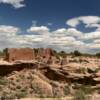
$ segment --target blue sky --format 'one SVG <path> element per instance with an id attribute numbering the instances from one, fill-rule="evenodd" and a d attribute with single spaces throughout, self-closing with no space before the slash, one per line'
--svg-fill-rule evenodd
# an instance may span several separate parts
<path id="1" fill-rule="evenodd" d="M 82 52 L 87 52 L 92 53 L 99 52 L 100 50 L 100 0 L 0 0 L 0 48 L 11 47 L 46 47 L 44 48 L 49 47 L 53 48 L 57 50 L 64 50 L 68 52 L 70 52 L 77 49 L 78 50 Z"/>
<path id="2" fill-rule="evenodd" d="M 12 7 L 14 6 L 6 3 L 1 3 L 0 5 L 0 9 L 1 15 L 0 13 L 1 24 L 5 24 L 19 26 L 23 28 L 26 28 L 31 25 L 32 20 L 36 20 L 39 25 L 45 25 L 50 22 L 50 23 L 54 23 L 53 29 L 54 28 L 66 27 L 65 21 L 68 19 L 75 17 L 83 16 L 87 16 L 89 15 L 94 16 L 92 15 L 99 16 L 100 14 L 100 0 L 23 0 L 23 4 L 25 4 L 25 7 L 17 8 L 17 9 Z M 14 1 L 12 0 L 7 0 L 10 1 Z M 3 1 L 5 0 L 0 0 Z M 18 0 L 14 0 L 16 1 Z"/>

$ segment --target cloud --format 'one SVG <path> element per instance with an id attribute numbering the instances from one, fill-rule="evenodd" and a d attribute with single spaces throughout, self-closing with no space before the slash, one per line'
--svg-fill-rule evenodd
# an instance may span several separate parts
<path id="1" fill-rule="evenodd" d="M 96 31 L 94 32 L 86 33 L 82 33 L 85 34 L 81 37 L 83 38 L 81 39 L 88 40 L 100 39 L 100 31 Z"/>
<path id="2" fill-rule="evenodd" d="M 99 31 L 100 29 L 100 24 L 89 24 L 84 27 L 89 28 L 96 28 L 96 31 Z"/>
<path id="3" fill-rule="evenodd" d="M 89 45 L 88 43 L 88 47 L 92 49 L 93 51 L 93 49 L 97 49 L 100 50 L 100 44 L 96 43 L 98 44 L 94 43 L 90 43 Z"/>
<path id="4" fill-rule="evenodd" d="M 96 52 L 96 50 L 100 50 L 100 17 L 98 16 L 82 16 L 74 18 L 73 18 L 66 21 L 66 24 L 74 28 L 70 28 L 66 30 L 70 30 L 69 33 L 74 33 L 75 35 L 75 33 L 78 35 L 77 42 L 75 40 L 74 44 L 75 42 L 75 46 L 73 46 L 72 49 L 74 49 L 74 47 L 76 48 L 76 46 L 78 43 L 82 45 L 78 48 L 80 48 L 80 50 L 87 52 L 93 52 L 91 51 Z M 95 28 L 95 30 L 91 32 L 86 32 L 78 31 L 77 29 L 77 25 L 80 25 L 82 22 L 84 26 L 85 31 L 87 27 L 88 28 Z M 78 32 L 79 34 L 77 34 Z"/>
<path id="5" fill-rule="evenodd" d="M 11 42 L 12 38 L 16 37 L 17 33 L 21 32 L 20 31 L 20 29 L 16 27 L 12 26 L 4 25 L 0 25 L 0 48 L 5 48 L 9 46 L 9 47 L 14 45 L 15 41 L 16 40 L 12 41 Z"/>
<path id="6" fill-rule="evenodd" d="M 17 27 L 13 26 L 4 25 L 0 25 L 0 47 L 1 49 L 9 47 L 28 47 L 26 46 L 31 47 L 32 47 L 33 43 L 37 43 L 41 41 L 41 37 L 38 37 L 34 35 L 22 35 L 18 34 L 21 33 L 21 29 Z"/>
<path id="7" fill-rule="evenodd" d="M 96 40 L 92 41 L 97 44 L 100 44 L 100 39 L 98 39 Z"/>
<path id="8" fill-rule="evenodd" d="M 82 23 L 89 27 L 92 25 L 90 24 L 95 24 L 100 23 L 100 17 L 98 16 L 81 16 L 79 17 L 73 18 L 68 20 L 67 22 L 66 20 L 66 24 L 72 27 L 76 27 L 78 25 Z"/>
<path id="9" fill-rule="evenodd" d="M 46 24 L 49 26 L 52 26 L 54 24 L 50 22 Z"/>
<path id="10" fill-rule="evenodd" d="M 60 35 L 69 36 L 75 37 L 79 37 L 83 34 L 81 32 L 74 28 L 70 28 L 66 29 L 67 28 L 63 28 L 59 29 L 53 32 L 55 36 L 56 34 L 60 36 Z"/>
<path id="11" fill-rule="evenodd" d="M 49 30 L 50 29 L 45 26 L 39 26 L 41 27 L 37 26 L 34 26 L 30 27 L 27 31 L 27 32 L 32 33 L 43 34 L 48 32 Z"/>
<path id="12" fill-rule="evenodd" d="M 13 6 L 14 8 L 18 8 L 25 7 L 25 4 L 23 4 L 24 0 L 0 0 L 0 3 L 9 4 Z"/>
<path id="13" fill-rule="evenodd" d="M 12 26 L 2 25 L 0 25 L 0 35 L 2 35 L 6 34 L 7 36 L 11 35 L 15 35 L 16 33 L 20 32 L 20 29 L 16 27 Z"/>
<path id="14" fill-rule="evenodd" d="M 80 22 L 78 18 L 73 18 L 69 20 L 65 23 L 68 25 L 72 27 L 76 27 L 79 23 L 80 25 Z"/>
<path id="15" fill-rule="evenodd" d="M 95 51 L 96 49 L 100 49 L 99 42 L 98 44 L 100 37 L 100 32 L 97 32 L 99 31 L 85 33 L 80 31 L 75 28 L 60 28 L 56 30 L 52 31 L 46 26 L 31 26 L 31 27 L 27 29 L 28 34 L 26 35 L 22 35 L 18 36 L 17 34 L 17 38 L 13 40 L 19 41 L 19 43 L 21 46 L 26 45 L 24 46 L 37 47 L 49 47 L 53 48 L 57 50 L 64 50 L 68 52 L 72 51 L 77 49 L 78 50 L 82 52 L 89 52 L 89 53 L 93 50 Z"/>
<path id="16" fill-rule="evenodd" d="M 67 33 L 68 33 L 73 36 L 79 37 L 83 35 L 82 32 L 81 32 L 74 28 L 69 28 L 68 30 L 67 28 Z"/>
<path id="17" fill-rule="evenodd" d="M 79 17 L 78 19 L 83 22 L 83 23 L 87 25 L 91 24 L 95 24 L 100 22 L 100 17 L 96 16 L 82 16 L 84 17 Z"/>
<path id="18" fill-rule="evenodd" d="M 79 40 L 78 38 L 83 35 L 81 32 L 74 28 L 70 28 L 66 29 L 67 28 L 61 28 L 60 30 L 60 28 L 54 31 L 50 31 L 50 29 L 48 27 L 44 26 L 32 26 L 26 31 L 30 33 L 30 32 L 37 36 L 37 37 L 41 37 L 41 46 L 47 47 L 51 47 L 59 50 L 63 50 L 63 49 L 65 50 L 69 48 L 77 48 L 77 47 L 79 48 L 80 47 L 81 49 L 82 45 L 86 44 L 84 42 Z"/>
<path id="19" fill-rule="evenodd" d="M 4 25 L 0 25 L 0 48 L 3 49 L 1 48 L 14 47 L 39 47 L 44 45 L 45 47 L 49 42 L 49 35 L 44 35 L 49 33 L 45 33 L 48 32 L 49 30 L 48 28 L 44 26 L 36 27 L 30 27 L 28 30 L 28 32 L 30 32 L 33 34 L 27 33 L 29 34 L 21 34 L 22 32 L 20 28 L 13 26 Z M 45 42 L 44 40 L 45 38 Z M 37 34 L 34 34 L 35 33 Z"/>
<path id="20" fill-rule="evenodd" d="M 84 45 L 81 43 L 83 42 L 78 40 L 77 41 L 76 36 L 78 36 L 78 35 L 68 33 L 69 30 L 73 30 L 75 29 L 59 29 L 54 31 L 50 31 L 50 30 L 48 27 L 44 26 L 32 26 L 28 29 L 27 30 L 28 34 L 24 35 L 23 34 L 19 34 L 17 33 L 21 33 L 21 29 L 17 27 L 13 26 L 1 25 L 0 28 L 0 46 L 1 48 L 12 47 L 25 47 L 23 46 L 28 47 L 52 47 L 59 50 L 64 48 L 64 49 L 66 48 L 67 49 L 71 46 L 77 46 Z M 65 33 L 63 33 L 64 31 L 65 30 Z M 80 35 L 79 32 L 78 34 Z M 77 30 L 76 33 L 77 34 Z"/>
<path id="21" fill-rule="evenodd" d="M 89 27 L 96 27 L 98 28 L 96 30 L 92 32 L 88 32 L 84 33 L 85 32 L 79 31 L 76 27 L 66 28 L 59 28 L 55 30 L 52 30 L 46 26 L 40 25 L 42 26 L 33 25 L 29 27 L 26 31 L 27 34 L 21 34 L 22 32 L 20 28 L 19 27 L 4 25 L 0 25 L 0 48 L 13 47 L 33 47 L 31 48 L 37 47 L 41 47 L 45 48 L 46 47 L 50 47 L 59 51 L 59 50 L 63 50 L 67 52 L 70 52 L 77 49 L 78 50 L 82 52 L 86 52 L 90 53 L 91 52 L 95 53 L 98 50 L 100 50 L 100 31 L 98 30 L 97 30 L 99 27 L 99 23 L 96 24 L 96 20 L 92 22 L 94 23 L 92 24 L 89 20 L 87 25 L 90 25 L 91 23 L 91 26 L 86 26 Z M 84 23 L 86 23 L 85 20 Z"/>

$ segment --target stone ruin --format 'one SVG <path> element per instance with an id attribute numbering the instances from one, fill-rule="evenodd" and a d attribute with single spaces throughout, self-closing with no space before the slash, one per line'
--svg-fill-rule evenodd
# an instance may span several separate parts
<path id="1" fill-rule="evenodd" d="M 58 59 L 55 54 L 53 50 L 50 48 L 44 48 L 46 49 L 42 48 L 35 49 L 27 48 L 7 48 L 5 51 L 5 57 L 4 57 L 6 61 L 11 63 L 14 62 L 19 62 L 20 61 L 21 62 L 26 61 L 27 62 L 32 61 L 36 61 L 48 64 L 51 64 L 56 65 L 54 64 L 59 65 L 65 65 L 67 63 L 67 59 L 66 58 Z"/>
<path id="2" fill-rule="evenodd" d="M 33 60 L 35 56 L 34 57 L 34 53 L 33 49 L 29 48 L 18 48 L 20 49 L 14 48 L 7 48 L 5 52 L 6 53 L 5 60 L 9 62 L 19 61 L 20 60 L 29 61 Z"/>
<path id="3" fill-rule="evenodd" d="M 0 75 L 4 75 L 14 71 L 19 71 L 25 68 L 31 69 L 29 68 L 35 69 L 33 68 L 38 68 L 38 64 L 37 64 L 38 62 L 42 63 L 46 64 L 44 63 L 48 63 L 52 64 L 53 58 L 52 60 L 53 53 L 52 49 L 47 48 L 45 49 L 40 49 L 42 48 L 37 49 L 37 52 L 34 51 L 36 50 L 29 48 L 8 48 L 4 50 L 5 54 L 4 60 L 0 62 L 0 68 L 1 72 L 0 70 Z"/>
<path id="4" fill-rule="evenodd" d="M 45 62 L 49 62 L 51 59 L 53 55 L 53 53 L 52 49 L 48 48 L 45 49 L 41 48 L 37 49 L 37 52 L 34 51 L 36 50 L 29 48 L 7 48 L 5 51 L 6 56 L 5 54 L 5 60 L 9 62 L 22 61 L 30 61 L 36 59 L 40 60 L 38 59 L 40 59 Z"/>
<path id="5" fill-rule="evenodd" d="M 38 48 L 37 58 L 40 58 L 42 62 L 51 63 L 52 63 L 52 59 L 53 53 L 52 49 L 48 48 L 45 49 L 41 48 L 39 50 Z"/>

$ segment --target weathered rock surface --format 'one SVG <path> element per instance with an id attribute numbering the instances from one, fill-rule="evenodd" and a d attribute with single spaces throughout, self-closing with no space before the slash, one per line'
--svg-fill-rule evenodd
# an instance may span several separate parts
<path id="1" fill-rule="evenodd" d="M 100 88 L 100 59 L 95 58 L 75 57 L 73 58 L 69 56 L 69 58 L 63 58 L 59 59 L 54 56 L 51 49 L 39 49 L 34 60 L 30 61 L 18 61 L 11 63 L 5 62 L 0 64 L 0 76 L 4 77 L 3 78 L 3 80 L 1 78 L 0 83 L 0 89 L 1 89 L 0 93 L 0 97 L 4 97 L 5 95 L 3 94 L 7 94 L 6 97 L 9 97 L 11 100 L 13 96 L 15 98 L 32 97 L 60 97 L 58 96 L 62 97 L 67 95 L 71 96 L 69 95 L 73 96 L 74 92 L 79 89 L 82 87 L 80 86 L 92 86 L 90 87 L 94 90 L 92 91 L 95 92 L 99 95 L 100 93 L 96 91 L 98 91 Z M 7 81 L 7 84 L 5 84 L 6 82 L 4 82 L 5 80 Z M 7 90 L 8 90 L 8 92 L 4 91 Z"/>
<path id="2" fill-rule="evenodd" d="M 32 89 L 33 87 L 35 91 L 39 94 L 42 96 L 47 97 L 52 97 L 53 95 L 52 86 L 50 84 L 43 80 L 38 77 L 39 76 L 34 75 L 33 79 L 34 77 L 34 80 L 32 82 Z M 36 89 L 37 90 L 35 90 L 35 89 Z"/>

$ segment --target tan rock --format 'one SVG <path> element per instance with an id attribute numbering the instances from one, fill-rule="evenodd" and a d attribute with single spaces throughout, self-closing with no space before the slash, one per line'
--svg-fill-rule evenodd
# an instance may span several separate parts
<path id="1" fill-rule="evenodd" d="M 35 91 L 40 95 L 45 96 L 53 96 L 52 87 L 50 84 L 44 81 L 38 77 L 39 76 L 34 75 L 34 80 L 32 82 L 32 88 L 36 90 Z"/>
<path id="2" fill-rule="evenodd" d="M 96 78 L 93 78 L 94 81 L 99 82 L 100 82 L 100 77 Z"/>
<path id="3" fill-rule="evenodd" d="M 99 70 L 96 74 L 97 77 L 100 77 L 100 72 Z"/>

